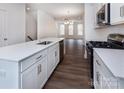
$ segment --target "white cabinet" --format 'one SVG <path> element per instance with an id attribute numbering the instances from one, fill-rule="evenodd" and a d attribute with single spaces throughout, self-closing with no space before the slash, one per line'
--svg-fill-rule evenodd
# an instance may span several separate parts
<path id="1" fill-rule="evenodd" d="M 48 79 L 50 75 L 51 75 L 53 71 L 56 67 L 60 60 L 59 57 L 59 42 L 57 42 L 52 45 L 46 48 L 39 50 L 39 52 L 33 53 L 29 56 L 17 61 L 11 60 L 5 59 L 7 60 L 0 60 L 0 88 L 10 88 L 32 89 L 38 89 L 42 88 Z M 39 49 L 39 46 L 38 47 Z"/>
<path id="2" fill-rule="evenodd" d="M 113 75 L 110 71 L 106 66 L 99 56 L 98 57 L 97 53 L 94 52 L 94 87 L 97 89 L 117 89 L 118 87 L 118 78 L 117 78 L 114 76 Z"/>
<path id="3" fill-rule="evenodd" d="M 60 54 L 59 47 L 60 49 L 59 43 L 56 44 L 55 53 L 55 65 L 56 67 L 59 62 L 60 60 Z"/>
<path id="4" fill-rule="evenodd" d="M 37 68 L 36 64 L 32 66 L 21 74 L 21 88 L 26 89 L 36 89 L 37 87 L 37 76 L 36 78 L 37 74 Z"/>
<path id="5" fill-rule="evenodd" d="M 113 25 L 120 24 L 124 23 L 124 3 L 111 3 L 110 5 L 111 9 L 110 12 L 111 18 L 110 16 L 111 20 L 111 24 Z"/>
<path id="6" fill-rule="evenodd" d="M 53 71 L 55 66 L 55 50 L 51 50 L 53 51 L 49 51 L 48 56 L 47 69 L 47 76 L 49 77 Z"/>
<path id="7" fill-rule="evenodd" d="M 36 74 L 37 78 L 37 87 L 38 89 L 42 88 L 45 83 L 46 83 L 47 79 L 47 61 L 46 56 L 44 59 L 40 60 L 37 64 L 37 76 Z"/>
<path id="8" fill-rule="evenodd" d="M 48 79 L 49 77 L 59 62 L 59 43 L 58 43 L 54 45 L 48 49 L 48 58 L 47 69 L 47 73 Z"/>
<path id="9" fill-rule="evenodd" d="M 33 62 L 34 64 L 27 66 L 25 67 L 27 67 L 21 74 L 21 88 L 26 89 L 38 89 L 42 88 L 45 83 L 47 79 L 47 57 L 44 55 L 45 56 L 41 55 L 39 57 L 39 54 L 44 54 L 41 52 L 35 55 L 37 55 L 36 59 L 34 55 L 33 57 L 35 61 L 36 62 Z M 26 61 L 31 63 L 32 61 L 29 57 L 30 60 L 31 61 L 27 60 L 29 61 Z"/>
<path id="10" fill-rule="evenodd" d="M 95 88 L 100 89 L 102 86 L 102 73 L 98 66 L 97 67 L 97 63 L 94 63 L 94 84 Z"/>

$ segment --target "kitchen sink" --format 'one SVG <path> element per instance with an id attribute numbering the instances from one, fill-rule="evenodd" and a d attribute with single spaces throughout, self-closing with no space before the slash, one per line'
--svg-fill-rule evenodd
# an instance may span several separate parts
<path id="1" fill-rule="evenodd" d="M 47 45 L 53 42 L 51 41 L 43 41 L 36 44 L 41 45 Z"/>

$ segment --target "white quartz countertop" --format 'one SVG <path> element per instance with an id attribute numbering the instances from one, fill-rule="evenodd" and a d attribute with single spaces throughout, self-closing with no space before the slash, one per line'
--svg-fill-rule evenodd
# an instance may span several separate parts
<path id="1" fill-rule="evenodd" d="M 116 78 L 117 77 L 124 78 L 124 50 L 114 49 L 108 49 L 98 48 L 94 48 L 94 50 L 102 60 L 104 63 L 113 74 Z"/>
<path id="2" fill-rule="evenodd" d="M 64 38 L 45 38 L 43 39 L 37 40 L 23 43 L 12 45 L 4 47 L 1 47 L 0 50 L 0 60 L 6 60 L 18 62 L 34 54 L 47 48 L 62 40 L 64 40 Z M 47 45 L 38 45 L 37 43 L 41 41 L 51 41 L 53 42 Z"/>

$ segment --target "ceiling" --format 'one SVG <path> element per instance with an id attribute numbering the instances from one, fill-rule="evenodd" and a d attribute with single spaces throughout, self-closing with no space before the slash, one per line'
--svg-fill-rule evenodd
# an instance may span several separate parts
<path id="1" fill-rule="evenodd" d="M 33 4 L 27 4 L 27 7 L 29 7 L 33 9 L 40 9 L 46 12 L 52 16 L 57 20 L 62 20 L 66 18 L 64 17 L 68 17 L 73 20 L 81 20 L 83 17 L 83 3 L 45 3 L 39 4 L 41 3 L 37 3 Z M 69 14 L 68 12 L 69 10 Z"/>

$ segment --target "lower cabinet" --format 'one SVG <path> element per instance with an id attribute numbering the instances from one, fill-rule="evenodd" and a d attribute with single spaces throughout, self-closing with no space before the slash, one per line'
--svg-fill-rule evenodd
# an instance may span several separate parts
<path id="1" fill-rule="evenodd" d="M 48 49 L 48 56 L 47 69 L 47 73 L 48 79 L 49 77 L 52 73 L 53 71 L 56 67 L 59 62 L 59 43 L 58 43 L 54 45 Z"/>
<path id="2" fill-rule="evenodd" d="M 102 86 L 102 76 L 101 72 L 98 68 L 96 64 L 94 62 L 94 87 L 98 89 L 100 89 Z"/>
<path id="3" fill-rule="evenodd" d="M 43 87 L 51 74 L 56 67 L 60 60 L 59 59 L 59 42 L 47 48 L 36 53 L 29 57 L 24 59 L 19 62 L 4 60 L 0 60 L 0 71 L 1 75 L 0 80 L 0 88 L 9 88 L 26 89 L 39 89 Z"/>
<path id="4" fill-rule="evenodd" d="M 33 65 L 28 68 L 23 72 L 21 74 L 21 88 L 26 89 L 38 89 L 42 88 L 45 83 L 47 79 L 47 60 L 45 56 L 44 58 L 43 58 L 39 60 Z"/>
<path id="5" fill-rule="evenodd" d="M 55 50 L 51 51 L 47 51 L 49 52 L 48 57 L 47 69 L 47 73 L 48 79 L 49 77 L 53 71 L 55 67 Z"/>
<path id="6" fill-rule="evenodd" d="M 34 56 L 27 59 L 22 62 L 21 67 L 21 88 L 26 89 L 39 89 L 43 87 L 47 80 L 49 78 L 53 71 L 56 67 L 59 62 L 59 43 L 54 44 L 56 45 L 51 46 L 47 49 L 41 52 L 34 55 Z"/>
<path id="7" fill-rule="evenodd" d="M 106 66 L 99 56 L 98 57 L 97 53 L 94 52 L 94 87 L 97 89 L 115 89 L 119 88 L 119 85 L 118 78 L 114 76 Z"/>
<path id="8" fill-rule="evenodd" d="M 59 52 L 60 48 L 59 43 L 56 44 L 55 53 L 55 66 L 57 66 L 60 61 L 60 50 Z"/>
<path id="9" fill-rule="evenodd" d="M 38 62 L 37 65 L 37 88 L 39 89 L 43 87 L 47 80 L 47 61 L 45 57 L 44 59 Z"/>

